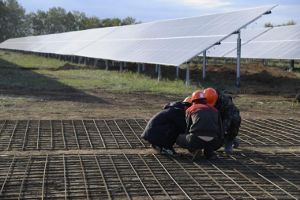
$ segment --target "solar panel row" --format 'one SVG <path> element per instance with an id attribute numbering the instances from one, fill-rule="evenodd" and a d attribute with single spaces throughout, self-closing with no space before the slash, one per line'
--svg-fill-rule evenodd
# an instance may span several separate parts
<path id="1" fill-rule="evenodd" d="M 242 47 L 241 56 L 243 58 L 250 58 L 273 59 L 300 59 L 300 26 L 284 26 L 280 27 L 255 29 L 250 30 L 246 29 L 241 30 Z M 214 48 L 207 51 L 207 56 L 212 57 L 236 57 L 237 53 L 236 48 L 237 48 L 236 41 L 236 37 L 232 36 L 222 42 L 222 45 L 217 46 Z"/>
<path id="2" fill-rule="evenodd" d="M 251 23 L 278 5 L 270 5 L 266 6 L 253 8 L 217 14 L 206 15 L 202 16 L 162 21 L 126 26 L 94 29 L 56 34 L 10 39 L 0 44 L 0 48 L 5 49 L 10 49 L 44 53 L 81 56 L 93 58 L 113 60 L 120 61 L 157 64 L 179 66 L 184 63 L 189 61 L 206 50 L 225 39 L 235 32 Z"/>

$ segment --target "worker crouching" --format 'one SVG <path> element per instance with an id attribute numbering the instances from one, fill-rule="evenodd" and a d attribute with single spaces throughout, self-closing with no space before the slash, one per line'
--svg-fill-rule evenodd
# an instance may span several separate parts
<path id="1" fill-rule="evenodd" d="M 180 156 L 173 148 L 174 143 L 175 144 L 177 137 L 181 134 L 185 133 L 186 128 L 185 111 L 191 104 L 188 102 L 183 101 L 183 102 L 178 101 L 176 102 L 172 102 L 165 105 L 164 108 L 150 119 L 143 133 L 140 137 L 146 140 L 151 144 L 151 147 L 160 152 L 168 154 L 172 156 Z"/>
<path id="2" fill-rule="evenodd" d="M 176 143 L 181 147 L 187 149 L 193 154 L 193 161 L 199 160 L 203 149 L 204 149 L 204 154 L 207 159 L 215 159 L 214 148 L 218 145 L 220 138 L 223 138 L 222 134 L 223 134 L 221 121 L 220 116 L 218 110 L 211 106 L 206 103 L 206 99 L 205 95 L 202 91 L 198 90 L 193 93 L 191 100 L 193 105 L 186 110 L 186 118 L 187 126 L 186 133 L 178 136 Z"/>

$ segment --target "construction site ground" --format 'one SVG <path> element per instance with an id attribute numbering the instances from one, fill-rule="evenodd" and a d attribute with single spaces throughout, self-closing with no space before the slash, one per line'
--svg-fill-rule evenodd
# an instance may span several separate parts
<path id="1" fill-rule="evenodd" d="M 207 160 L 204 156 L 198 161 L 191 161 L 192 156 L 188 151 L 175 146 L 175 150 L 182 154 L 179 158 L 160 153 L 150 148 L 148 142 L 140 138 L 148 120 L 168 102 L 182 100 L 185 96 L 170 94 L 152 94 L 144 92 L 117 92 L 107 91 L 101 87 L 90 90 L 77 90 L 72 88 L 62 91 L 54 91 L 50 90 L 38 91 L 27 88 L 0 88 L 1 98 L 7 98 L 11 100 L 1 114 L 0 125 L 0 198 L 5 199 L 300 199 L 300 106 L 297 100 L 300 90 L 299 77 L 284 70 L 257 64 L 250 64 L 241 68 L 241 87 L 230 93 L 241 113 L 242 123 L 239 135 L 240 146 L 233 155 L 226 155 L 222 148 L 216 152 L 217 160 Z M 225 93 L 228 86 L 235 87 L 236 65 L 207 65 L 207 80 L 214 81 Z M 191 79 L 202 80 L 202 68 L 191 65 Z M 174 78 L 175 68 L 164 67 L 162 77 Z M 149 76 L 157 76 L 153 66 L 146 66 Z M 72 69 L 76 66 L 68 65 L 59 70 Z M 180 76 L 184 76 L 185 70 L 180 70 Z M 22 97 L 31 98 L 22 103 Z"/>

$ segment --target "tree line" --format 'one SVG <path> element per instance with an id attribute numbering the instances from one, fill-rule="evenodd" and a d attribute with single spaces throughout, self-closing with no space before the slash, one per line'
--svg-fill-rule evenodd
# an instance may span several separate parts
<path id="1" fill-rule="evenodd" d="M 264 26 L 265 28 L 272 27 L 289 26 L 292 25 L 296 25 L 296 22 L 292 20 L 291 20 L 289 21 L 287 22 L 289 23 L 285 23 L 277 25 L 273 25 L 273 24 L 269 22 L 264 24 Z"/>
<path id="2" fill-rule="evenodd" d="M 94 16 L 89 17 L 84 13 L 77 11 L 67 11 L 63 8 L 59 7 L 53 7 L 46 11 L 38 10 L 35 14 L 35 12 L 26 13 L 26 10 L 19 4 L 17 0 L 0 0 L 0 43 L 10 38 L 14 38 L 28 36 L 41 35 L 59 33 L 71 31 L 84 30 L 94 28 L 117 26 L 136 24 L 141 23 L 136 21 L 136 19 L 131 17 L 127 17 L 123 19 L 115 18 L 109 18 L 99 19 L 98 17 Z"/>

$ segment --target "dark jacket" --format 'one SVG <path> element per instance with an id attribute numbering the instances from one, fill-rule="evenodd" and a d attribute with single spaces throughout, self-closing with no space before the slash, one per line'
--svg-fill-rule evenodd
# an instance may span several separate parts
<path id="1" fill-rule="evenodd" d="M 165 105 L 162 111 L 159 112 L 149 120 L 145 129 L 141 136 L 144 139 L 153 144 L 157 145 L 161 147 L 171 148 L 176 141 L 176 140 L 179 135 L 184 133 L 186 128 L 186 124 L 184 106 L 181 102 L 172 102 Z"/>
<path id="2" fill-rule="evenodd" d="M 221 121 L 218 110 L 214 108 L 214 107 L 207 104 L 193 103 L 193 105 L 187 109 L 186 113 L 187 127 L 187 133 L 189 133 L 198 136 L 208 136 L 217 138 L 222 138 L 223 136 L 222 126 Z"/>
<path id="3" fill-rule="evenodd" d="M 214 107 L 219 111 L 222 122 L 222 128 L 224 132 L 227 132 L 229 129 L 231 125 L 233 119 L 235 115 L 239 115 L 239 111 L 237 107 L 234 104 L 232 100 L 232 97 L 228 95 L 221 92 L 222 91 L 217 90 L 218 98 Z"/>

